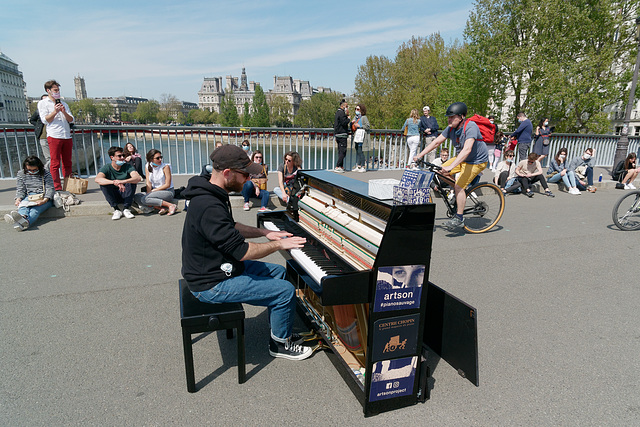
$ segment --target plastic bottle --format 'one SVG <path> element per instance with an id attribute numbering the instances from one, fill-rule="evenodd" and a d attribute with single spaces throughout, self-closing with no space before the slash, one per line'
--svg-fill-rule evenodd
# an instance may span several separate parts
<path id="1" fill-rule="evenodd" d="M 599 176 L 598 182 L 602 182 L 602 172 Z"/>

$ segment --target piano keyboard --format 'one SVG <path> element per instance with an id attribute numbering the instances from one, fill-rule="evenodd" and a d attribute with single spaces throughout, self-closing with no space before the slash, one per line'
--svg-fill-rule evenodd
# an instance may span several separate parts
<path id="1" fill-rule="evenodd" d="M 310 235 L 306 231 L 293 221 L 286 221 L 273 219 L 263 222 L 264 228 L 273 231 L 286 231 L 298 236 L 304 237 L 308 240 L 302 248 L 288 250 L 291 257 L 299 263 L 318 285 L 320 285 L 323 277 L 330 275 L 334 275 L 354 271 L 354 269 L 345 263 L 341 262 L 339 258 L 331 254 Z"/>

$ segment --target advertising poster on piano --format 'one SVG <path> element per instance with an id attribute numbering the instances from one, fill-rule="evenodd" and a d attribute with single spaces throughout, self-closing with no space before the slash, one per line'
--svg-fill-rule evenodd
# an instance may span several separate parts
<path id="1" fill-rule="evenodd" d="M 420 315 L 416 314 L 414 315 L 386 318 L 374 322 L 372 356 L 372 361 L 401 357 L 416 354 Z"/>
<path id="2" fill-rule="evenodd" d="M 373 371 L 369 397 L 369 401 L 375 401 L 410 395 L 413 393 L 414 384 L 418 357 L 416 356 L 398 359 L 381 361 L 373 364 Z"/>
<path id="3" fill-rule="evenodd" d="M 422 286 L 424 278 L 425 269 L 425 265 L 410 265 L 406 266 L 381 267 L 378 269 L 376 290 L 373 311 L 378 312 L 418 308 L 420 305 Z"/>

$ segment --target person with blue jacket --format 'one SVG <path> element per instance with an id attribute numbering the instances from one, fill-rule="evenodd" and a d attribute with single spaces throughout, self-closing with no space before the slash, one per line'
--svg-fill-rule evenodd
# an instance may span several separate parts
<path id="1" fill-rule="evenodd" d="M 520 112 L 517 116 L 517 118 L 520 124 L 516 131 L 509 136 L 518 140 L 518 160 L 521 161 L 527 159 L 527 155 L 532 139 L 532 133 L 533 129 L 531 121 L 528 119 L 524 113 Z"/>
<path id="2" fill-rule="evenodd" d="M 435 117 L 430 116 L 430 106 L 423 106 L 423 116 L 420 117 L 420 121 L 419 130 L 424 139 L 424 147 L 428 146 L 438 135 L 438 131 L 439 127 L 438 123 Z M 435 151 L 430 151 L 432 152 L 427 153 L 427 161 L 432 163 L 435 159 Z"/>

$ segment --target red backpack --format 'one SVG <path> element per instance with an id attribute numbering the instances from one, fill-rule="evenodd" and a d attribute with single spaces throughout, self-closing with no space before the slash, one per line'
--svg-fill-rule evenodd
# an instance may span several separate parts
<path id="1" fill-rule="evenodd" d="M 479 128 L 480 132 L 485 143 L 493 143 L 495 136 L 495 126 L 488 118 L 475 114 L 465 121 L 463 132 L 466 132 L 466 126 L 468 121 L 472 121 L 476 123 Z"/>

